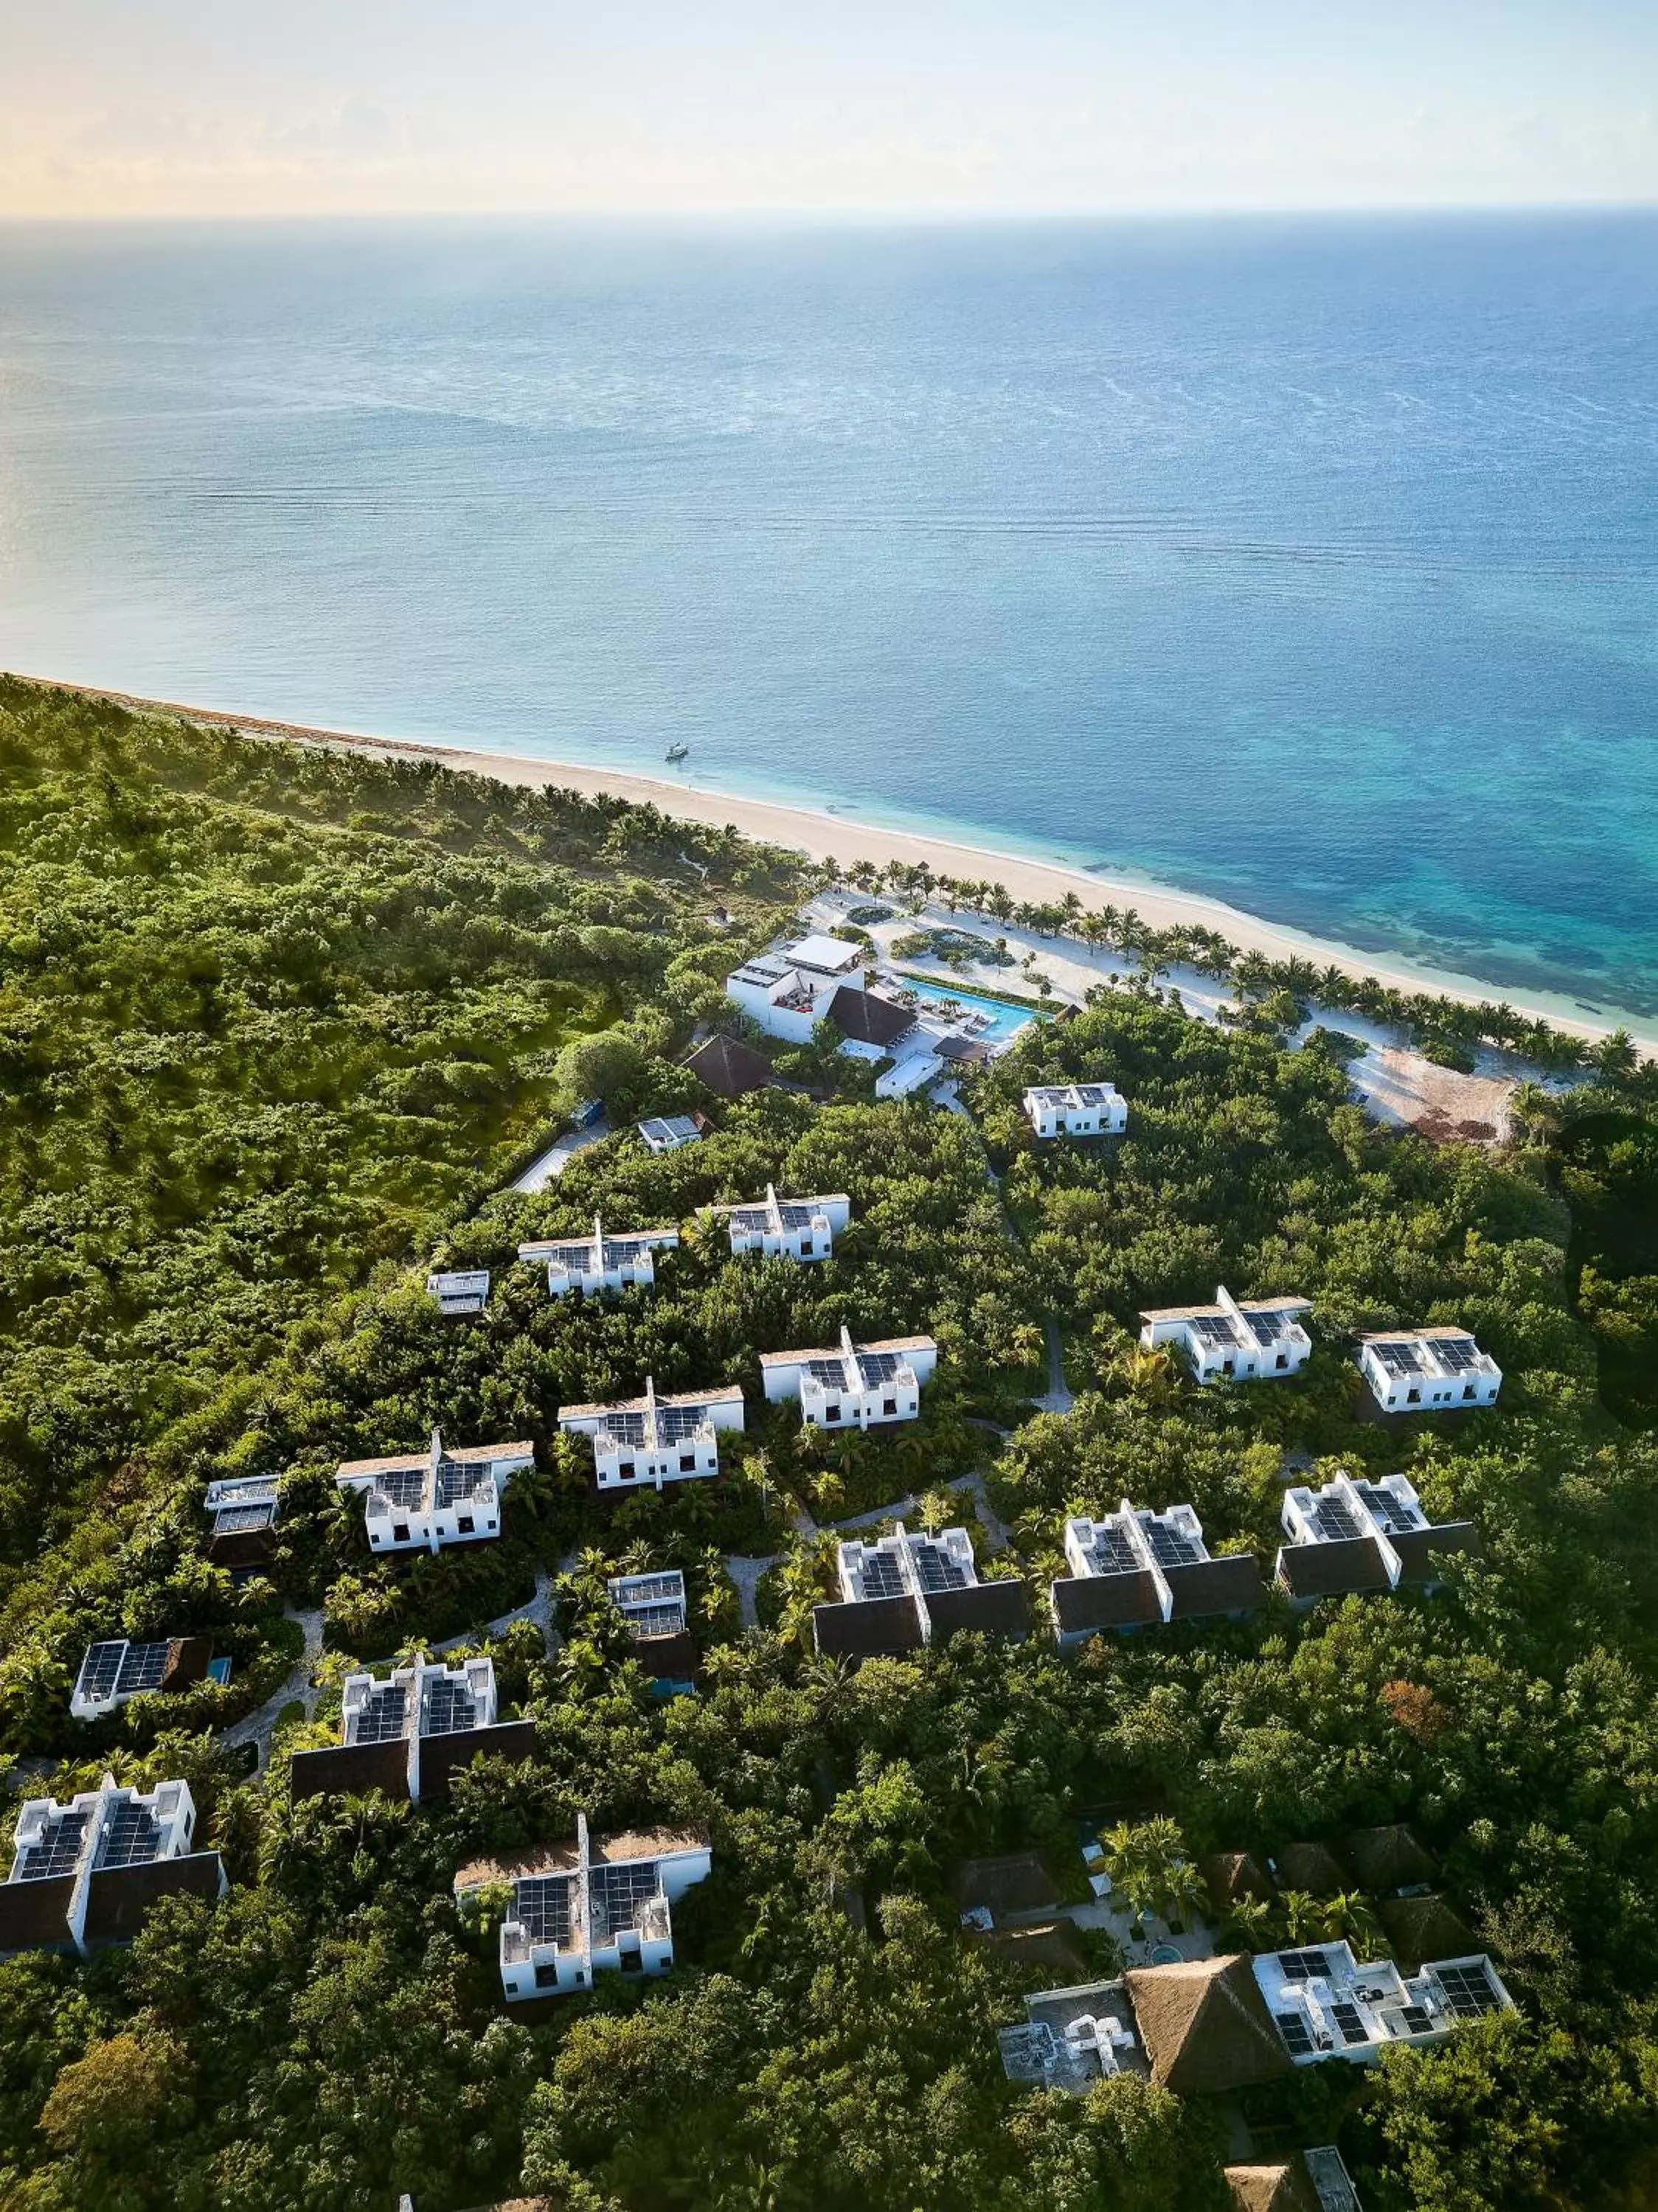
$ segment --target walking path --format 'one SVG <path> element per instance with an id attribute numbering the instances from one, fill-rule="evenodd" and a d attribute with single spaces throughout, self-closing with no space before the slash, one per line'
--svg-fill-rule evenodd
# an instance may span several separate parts
<path id="1" fill-rule="evenodd" d="M 1040 1412 L 1058 1414 L 1069 1413 L 1075 1399 L 1066 1382 L 1064 1367 L 1063 1342 L 1058 1320 L 1050 1316 L 1045 1324 L 1048 1363 L 1048 1390 L 1033 1401 Z"/>
<path id="2" fill-rule="evenodd" d="M 603 1119 L 588 1127 L 566 1133 L 527 1166 L 508 1187 L 514 1193 L 534 1194 L 543 1189 L 550 1180 L 562 1174 L 571 1158 L 580 1152 L 607 1138 L 613 1133 Z"/>
<path id="3" fill-rule="evenodd" d="M 296 1702 L 303 1705 L 308 1719 L 312 1716 L 320 1693 L 313 1678 L 323 1649 L 323 1612 L 320 1607 L 302 1613 L 288 1607 L 286 1615 L 301 1625 L 305 1637 L 303 1654 L 277 1691 L 262 1705 L 225 1729 L 222 1741 L 230 1750 L 251 1741 L 257 1746 L 259 1768 L 268 1765 L 271 1736 L 277 1717 L 287 1705 Z"/>

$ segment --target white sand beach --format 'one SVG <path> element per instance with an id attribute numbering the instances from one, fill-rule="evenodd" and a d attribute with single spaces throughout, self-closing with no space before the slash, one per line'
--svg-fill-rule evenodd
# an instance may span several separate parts
<path id="1" fill-rule="evenodd" d="M 1050 903 L 1074 891 L 1088 908 L 1131 907 L 1152 927 L 1203 926 L 1218 931 L 1237 946 L 1278 959 L 1293 957 L 1370 977 L 1406 992 L 1432 992 L 1466 1002 L 1505 1002 L 1568 1033 L 1594 1039 L 1610 1034 L 1618 1022 L 1590 1018 L 1547 994 L 1517 994 L 1472 976 L 1442 974 L 1399 958 L 1385 957 L 1269 922 L 1212 898 L 1102 875 L 974 843 L 955 842 L 704 787 L 693 781 L 472 748 L 397 739 L 329 727 L 280 721 L 39 678 L 22 680 L 236 732 L 253 739 L 277 739 L 435 761 L 461 770 L 525 786 L 556 786 L 654 806 L 670 817 L 734 829 L 748 837 L 842 863 L 924 863 L 936 874 L 999 883 L 1018 902 Z M 1625 1024 L 1643 1053 L 1658 1055 L 1658 1030 Z"/>

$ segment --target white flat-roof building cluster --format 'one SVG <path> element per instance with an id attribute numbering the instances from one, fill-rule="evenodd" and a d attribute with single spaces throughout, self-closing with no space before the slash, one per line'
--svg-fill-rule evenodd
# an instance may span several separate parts
<path id="1" fill-rule="evenodd" d="M 424 1548 L 435 1553 L 449 1544 L 484 1540 L 498 1536 L 502 1525 L 502 1494 L 512 1476 L 533 1464 L 533 1445 L 525 1441 L 446 1450 L 436 1429 L 427 1452 L 387 1455 L 341 1463 L 335 1473 L 338 1486 L 365 1495 L 365 1528 L 373 1551 L 389 1552 Z"/>
<path id="2" fill-rule="evenodd" d="M 698 1115 L 678 1115 L 650 1118 L 637 1124 L 637 1133 L 649 1152 L 657 1155 L 680 1149 L 698 1141 L 704 1133 L 704 1123 Z"/>
<path id="3" fill-rule="evenodd" d="M 1097 2080 L 1127 2072 L 1145 2075 L 1149 2070 L 1125 1982 L 1118 1980 L 1039 1991 L 1025 1996 L 1026 2021 L 1000 2030 L 998 2042 L 1005 2074 L 1017 2084 L 1082 2094 Z"/>
<path id="4" fill-rule="evenodd" d="M 931 1336 L 916 1336 L 876 1340 L 859 1347 L 843 1327 L 839 1346 L 763 1354 L 761 1359 L 765 1395 L 771 1403 L 798 1396 L 805 1425 L 832 1431 L 917 1419 L 921 1387 L 931 1377 L 936 1365 L 937 1346 Z"/>
<path id="5" fill-rule="evenodd" d="M 1184 1503 L 1161 1512 L 1135 1507 L 1125 1499 L 1117 1512 L 1099 1519 L 1075 1516 L 1065 1523 L 1064 1549 L 1072 1574 L 1051 1584 L 1050 1602 L 1060 1644 L 1071 1646 L 1105 1629 L 1124 1632 L 1138 1627 L 1192 1619 L 1243 1614 L 1260 1606 L 1265 1595 L 1258 1564 L 1252 1553 L 1210 1555 L 1194 1509 Z"/>
<path id="6" fill-rule="evenodd" d="M 1239 1302 L 1222 1285 L 1216 1288 L 1215 1304 L 1142 1311 L 1140 1344 L 1146 1352 L 1168 1345 L 1179 1351 L 1195 1381 L 1201 1385 L 1220 1379 L 1283 1378 L 1298 1373 L 1311 1352 L 1311 1341 L 1299 1318 L 1310 1310 L 1310 1301 L 1285 1297 Z"/>
<path id="7" fill-rule="evenodd" d="M 1015 1579 L 978 1580 L 971 1537 L 964 1528 L 949 1528 L 935 1534 L 908 1531 L 900 1521 L 893 1533 L 871 1542 L 849 1540 L 838 1547 L 838 1571 L 842 1601 L 814 1608 L 815 1648 L 827 1656 L 863 1656 L 913 1650 L 963 1629 L 1021 1638 L 1028 1630 L 1028 1611 L 1022 1584 Z"/>
<path id="8" fill-rule="evenodd" d="M 367 1670 L 347 1676 L 344 1686 L 339 1745 L 293 1754 L 290 1788 L 294 1800 L 325 1794 L 363 1794 L 376 1787 L 393 1798 L 445 1797 L 454 1771 L 479 1756 L 527 1759 L 534 1748 L 534 1727 L 529 1721 L 499 1723 L 493 1661 L 480 1656 L 454 1668 L 441 1661 L 417 1661 L 381 1677 Z"/>
<path id="9" fill-rule="evenodd" d="M 1277 1556 L 1276 1578 L 1295 1603 L 1305 1607 L 1326 1595 L 1398 1589 L 1403 1583 L 1431 1589 L 1436 1579 L 1434 1555 L 1468 1552 L 1477 1548 L 1477 1534 L 1470 1522 L 1431 1524 L 1413 1486 L 1402 1473 L 1375 1480 L 1351 1477 L 1344 1471 L 1317 1492 L 1303 1486 L 1290 1488 L 1284 1496 L 1281 1516 L 1287 1540 Z"/>
<path id="10" fill-rule="evenodd" d="M 691 1832 L 649 1832 L 592 1838 L 585 1815 L 578 1813 L 575 1846 L 553 1846 L 509 1862 L 484 1861 L 463 1868 L 454 1879 L 457 1897 L 508 1882 L 513 1894 L 500 1929 L 499 1958 L 503 1993 L 509 2001 L 520 2002 L 591 1988 L 596 1974 L 608 1970 L 627 1976 L 661 1975 L 674 1964 L 671 1904 L 709 1874 L 712 1858 L 706 1838 Z"/>
<path id="11" fill-rule="evenodd" d="M 559 1300 L 577 1290 L 588 1297 L 600 1293 L 619 1294 L 629 1286 L 653 1287 L 655 1280 L 654 1255 L 657 1250 L 675 1249 L 680 1241 L 678 1228 L 666 1227 L 606 1235 L 599 1215 L 594 1216 L 591 1235 L 528 1242 L 517 1247 L 520 1262 L 545 1267 L 550 1295 Z"/>
<path id="12" fill-rule="evenodd" d="M 710 1212 L 726 1217 L 730 1249 L 735 1255 L 783 1256 L 803 1263 L 831 1257 L 835 1236 L 844 1230 L 850 1218 L 850 1200 L 844 1194 L 780 1200 L 769 1182 L 763 1200 L 710 1208 Z"/>
<path id="13" fill-rule="evenodd" d="M 279 1510 L 279 1485 L 273 1474 L 213 1480 L 208 1486 L 204 1506 L 213 1522 L 207 1548 L 213 1564 L 234 1570 L 255 1566 L 267 1558 L 275 1543 L 274 1530 Z"/>
<path id="14" fill-rule="evenodd" d="M 491 1278 L 487 1269 L 433 1273 L 427 1277 L 426 1288 L 445 1317 L 466 1317 L 483 1313 L 487 1305 Z"/>
<path id="15" fill-rule="evenodd" d="M 1362 1338 L 1356 1364 L 1379 1408 L 1385 1413 L 1462 1409 L 1494 1405 L 1503 1381 L 1501 1370 L 1465 1328 L 1448 1325 L 1412 1329 L 1373 1332 Z"/>
<path id="16" fill-rule="evenodd" d="M 674 1569 L 642 1571 L 608 1579 L 607 1589 L 632 1637 L 635 1654 L 644 1670 L 664 1692 L 692 1690 L 698 1656 L 690 1632 L 686 1589 L 683 1571 Z"/>
<path id="17" fill-rule="evenodd" d="M 118 1638 L 91 1644 L 85 1654 L 70 1699 L 71 1717 L 88 1723 L 106 1717 L 134 1697 L 144 1693 L 173 1693 L 210 1678 L 222 1683 L 229 1680 L 229 1661 L 214 1661 L 209 1638 L 191 1637 L 146 1643 Z"/>
<path id="18" fill-rule="evenodd" d="M 718 1474 L 718 1437 L 721 1431 L 741 1431 L 745 1425 L 741 1388 L 734 1386 L 673 1395 L 659 1395 L 649 1376 L 643 1395 L 629 1401 L 566 1406 L 560 1410 L 559 1425 L 566 1433 L 585 1435 L 592 1440 L 597 1484 L 600 1489 L 653 1487 L 660 1491 L 668 1482 Z"/>
<path id="19" fill-rule="evenodd" d="M 216 1901 L 228 1887 L 219 1853 L 192 1851 L 196 1813 L 191 1790 L 184 1780 L 162 1781 L 148 1793 L 119 1784 L 107 1773 L 99 1790 L 79 1793 L 65 1804 L 48 1797 L 26 1801 L 16 1817 L 11 1867 L 0 1889 L 0 1956 L 36 1948 L 72 1948 L 83 1956 L 101 1944 L 130 1940 L 138 1930 L 151 1905 L 167 1894 L 191 1894 Z"/>
<path id="20" fill-rule="evenodd" d="M 1459 2023 L 1514 2008 L 1512 1999 L 1488 1956 L 1478 1954 L 1429 1962 L 1408 1979 L 1391 1960 L 1361 1964 L 1345 1941 L 1257 1955 L 1252 1962 L 1257 1984 L 1291 2061 L 1300 2067 L 1338 2057 L 1360 2064 L 1374 2061 L 1390 2045 L 1426 2046 L 1443 2040 Z"/>
<path id="21" fill-rule="evenodd" d="M 726 994 L 769 1035 L 795 1044 L 809 1043 L 815 1024 L 828 1015 L 830 1001 L 847 978 L 860 978 L 864 954 L 856 944 L 821 933 L 815 933 L 746 963 L 726 978 Z"/>
<path id="22" fill-rule="evenodd" d="M 1038 1138 L 1045 1139 L 1062 1135 L 1088 1136 L 1122 1133 L 1127 1127 L 1127 1103 L 1112 1083 L 1086 1082 L 1074 1085 L 1032 1086 L 1023 1093 L 1024 1109 Z"/>

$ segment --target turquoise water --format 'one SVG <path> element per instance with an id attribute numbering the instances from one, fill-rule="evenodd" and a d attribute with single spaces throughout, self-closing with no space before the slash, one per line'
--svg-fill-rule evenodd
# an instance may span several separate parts
<path id="1" fill-rule="evenodd" d="M 989 1025 L 977 1034 L 986 1045 L 999 1046 L 1009 1042 L 1038 1017 L 975 991 L 923 975 L 917 970 L 900 969 L 896 971 L 908 986 L 927 999 L 936 1000 L 952 1000 L 965 1008 L 979 1012 L 989 1018 Z"/>
<path id="2" fill-rule="evenodd" d="M 254 713 L 659 771 L 666 746 L 682 740 L 698 781 L 947 828 L 1206 892 L 1314 933 L 1649 1018 L 1658 994 L 1658 216 L 1138 223 L 834 233 L 504 225 L 0 230 L 0 664 Z"/>

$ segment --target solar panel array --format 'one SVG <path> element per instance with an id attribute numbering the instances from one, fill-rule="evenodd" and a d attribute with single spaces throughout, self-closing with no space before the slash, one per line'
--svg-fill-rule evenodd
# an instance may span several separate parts
<path id="1" fill-rule="evenodd" d="M 686 1626 L 686 1607 L 683 1598 L 655 1604 L 640 1606 L 630 1604 L 625 1615 L 629 1626 L 637 1638 L 678 1635 Z"/>
<path id="2" fill-rule="evenodd" d="M 1286 1984 L 1300 1984 L 1328 1977 L 1328 1961 L 1326 1954 L 1322 1949 L 1301 1949 L 1280 1952 L 1277 1963 Z"/>
<path id="3" fill-rule="evenodd" d="M 214 1531 L 216 1534 L 248 1531 L 269 1527 L 275 1519 L 275 1506 L 273 1502 L 241 1504 L 218 1509 L 215 1515 Z"/>
<path id="4" fill-rule="evenodd" d="M 768 1209 L 764 1206 L 743 1206 L 732 1209 L 731 1224 L 741 1232 L 750 1233 L 763 1232 L 770 1224 L 771 1218 Z"/>
<path id="5" fill-rule="evenodd" d="M 1344 2043 L 1350 2045 L 1366 2044 L 1373 2039 L 1356 2008 L 1347 2000 L 1337 2000 L 1332 2005 L 1332 2014 Z"/>
<path id="6" fill-rule="evenodd" d="M 418 1507 L 424 1500 L 428 1469 L 424 1464 L 417 1468 L 383 1471 L 375 1477 L 375 1489 L 393 1505 L 411 1508 Z"/>
<path id="7" fill-rule="evenodd" d="M 1404 1533 L 1411 1531 L 1423 1525 L 1421 1516 L 1398 1498 L 1384 1486 L 1361 1481 L 1355 1487 L 1381 1527 L 1387 1533 Z"/>
<path id="8" fill-rule="evenodd" d="M 426 1681 L 422 1724 L 424 1735 L 436 1735 L 472 1730 L 479 1725 L 477 1705 L 470 1688 L 444 1675 L 434 1675 Z"/>
<path id="9" fill-rule="evenodd" d="M 1476 1344 L 1470 1337 L 1434 1339 L 1432 1353 L 1442 1367 L 1454 1374 L 1461 1374 L 1475 1367 L 1478 1363 L 1479 1356 Z"/>
<path id="10" fill-rule="evenodd" d="M 1292 2057 L 1311 2056 L 1314 2048 L 1308 2023 L 1300 2013 L 1281 2013 L 1274 2015 L 1275 2021 L 1286 2047 Z"/>
<path id="11" fill-rule="evenodd" d="M 512 1916 L 523 1928 L 531 1943 L 567 1943 L 570 1936 L 572 1894 L 576 1878 L 569 1875 L 521 1880 L 516 1885 L 515 1905 Z"/>
<path id="12" fill-rule="evenodd" d="M 631 1264 L 641 1255 L 651 1250 L 651 1240 L 648 1236 L 603 1239 L 601 1249 L 603 1267 L 607 1269 Z"/>
<path id="13" fill-rule="evenodd" d="M 903 1595 L 905 1586 L 899 1562 L 890 1553 L 875 1550 L 865 1553 L 863 1569 L 863 1589 L 865 1599 L 897 1597 Z"/>
<path id="14" fill-rule="evenodd" d="M 1258 1344 L 1263 1347 L 1269 1347 L 1281 1336 L 1285 1326 L 1284 1317 L 1246 1310 L 1245 1319 Z"/>
<path id="15" fill-rule="evenodd" d="M 814 1358 L 803 1363 L 807 1374 L 815 1381 L 829 1389 L 844 1389 L 846 1382 L 844 1362 L 838 1355 L 832 1358 Z"/>
<path id="16" fill-rule="evenodd" d="M 77 1687 L 80 1693 L 96 1701 L 106 1701 L 116 1692 L 128 1645 L 121 1642 L 104 1642 L 89 1647 L 84 1658 Z"/>
<path id="17" fill-rule="evenodd" d="M 655 1861 L 640 1861 L 590 1869 L 588 1878 L 592 1941 L 596 1944 L 607 1943 L 618 1931 L 636 1927 L 642 1909 L 660 1893 L 660 1881 Z"/>
<path id="18" fill-rule="evenodd" d="M 659 1438 L 663 1444 L 677 1444 L 693 1436 L 708 1418 L 706 1407 L 699 1404 L 680 1406 L 658 1406 L 656 1417 Z"/>
<path id="19" fill-rule="evenodd" d="M 1081 1103 L 1088 1107 L 1105 1104 L 1112 1097 L 1112 1089 L 1110 1085 L 1094 1084 L 1076 1085 L 1076 1097 Z"/>
<path id="20" fill-rule="evenodd" d="M 639 1411 L 618 1411 L 607 1413 L 604 1418 L 604 1427 L 617 1443 L 640 1447 L 645 1443 L 646 1431 L 644 1413 Z"/>
<path id="21" fill-rule="evenodd" d="M 50 1822 L 40 1841 L 24 1849 L 19 1855 L 16 1879 L 29 1880 L 58 1877 L 74 1872 L 83 1842 L 88 1815 L 82 1811 L 65 1813 Z"/>
<path id="22" fill-rule="evenodd" d="M 1344 1496 L 1328 1494 L 1315 1500 L 1310 1518 L 1317 1537 L 1321 1540 L 1333 1542 L 1359 1538 L 1367 1534 L 1352 1506 Z"/>
<path id="23" fill-rule="evenodd" d="M 614 1582 L 611 1586 L 612 1595 L 625 1612 L 636 1607 L 674 1601 L 684 1603 L 684 1577 L 680 1570 L 643 1574 Z"/>
<path id="24" fill-rule="evenodd" d="M 1239 1340 L 1234 1323 L 1228 1315 L 1197 1315 L 1191 1317 L 1191 1324 L 1205 1344 L 1218 1346 L 1235 1346 Z"/>
<path id="25" fill-rule="evenodd" d="M 1192 1537 L 1160 1519 L 1149 1518 L 1141 1524 L 1150 1547 L 1155 1565 L 1164 1570 L 1198 1563 L 1201 1556 L 1200 1546 Z"/>
<path id="26" fill-rule="evenodd" d="M 405 1735 L 407 1713 L 405 1686 L 389 1683 L 375 1687 L 357 1716 L 354 1741 L 359 1744 L 377 1743 L 397 1740 Z"/>
<path id="27" fill-rule="evenodd" d="M 896 1374 L 903 1363 L 899 1356 L 893 1353 L 861 1351 L 856 1355 L 858 1367 L 866 1387 L 874 1387 L 891 1380 Z"/>
<path id="28" fill-rule="evenodd" d="M 439 1508 L 470 1499 L 489 1486 L 492 1480 L 492 1471 L 489 1463 L 481 1462 L 459 1462 L 446 1461 L 440 1464 L 436 1488 L 436 1504 Z"/>
<path id="29" fill-rule="evenodd" d="M 1410 1343 L 1399 1341 L 1379 1341 L 1373 1343 L 1371 1348 L 1388 1375 L 1397 1379 L 1422 1374 L 1423 1370 L 1417 1348 Z"/>
<path id="30" fill-rule="evenodd" d="M 98 1851 L 96 1864 L 101 1869 L 149 1864 L 160 1856 L 162 1841 L 162 1831 L 147 1808 L 127 1800 L 115 1805 Z"/>
<path id="31" fill-rule="evenodd" d="M 1140 1569 L 1140 1560 L 1125 1530 L 1114 1523 L 1097 1524 L 1086 1550 L 1094 1572 L 1101 1575 L 1132 1572 Z"/>
<path id="32" fill-rule="evenodd" d="M 798 1202 L 783 1201 L 778 1205 L 782 1224 L 785 1230 L 796 1231 L 810 1229 L 814 1217 L 813 1206 Z"/>
<path id="33" fill-rule="evenodd" d="M 1496 2008 L 1498 2000 L 1484 1961 L 1475 1964 L 1437 1966 L 1435 1976 L 1452 2013 L 1459 2018 L 1476 2018 Z"/>
<path id="34" fill-rule="evenodd" d="M 967 1587 L 967 1576 L 962 1568 L 941 1545 L 922 1540 L 911 1544 L 911 1553 L 923 1595 L 932 1595 L 942 1591 Z"/>
<path id="35" fill-rule="evenodd" d="M 1431 2017 L 1423 2008 L 1415 2005 L 1405 2007 L 1399 2015 L 1405 2032 L 1413 2035 L 1431 2033 L 1434 2024 Z"/>

